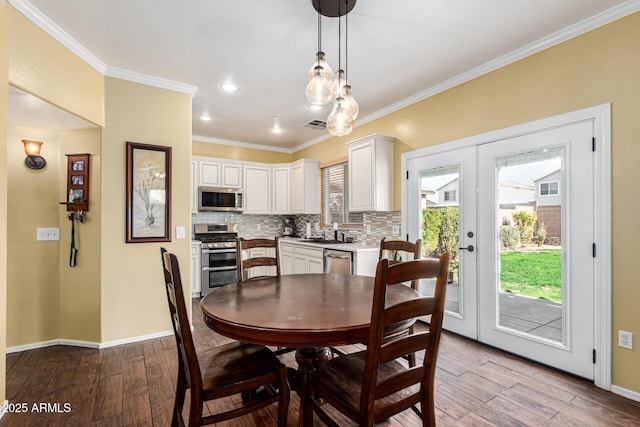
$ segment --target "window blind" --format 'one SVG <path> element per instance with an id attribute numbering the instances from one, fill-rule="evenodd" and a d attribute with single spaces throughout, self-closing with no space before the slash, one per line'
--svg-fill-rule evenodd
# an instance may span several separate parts
<path id="1" fill-rule="evenodd" d="M 348 203 L 349 199 L 348 176 L 348 162 L 328 166 L 322 169 L 322 185 L 321 189 L 322 205 L 322 217 L 324 225 L 330 225 L 334 223 L 345 224 L 362 224 L 363 220 L 363 213 L 350 213 Z"/>

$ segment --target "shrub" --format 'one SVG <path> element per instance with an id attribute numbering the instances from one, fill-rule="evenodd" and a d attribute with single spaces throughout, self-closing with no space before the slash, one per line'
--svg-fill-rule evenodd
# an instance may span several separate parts
<path id="1" fill-rule="evenodd" d="M 529 243 L 533 242 L 533 238 L 534 226 L 536 219 L 536 213 L 534 212 L 517 211 L 512 213 L 512 217 L 517 228 L 520 234 L 520 238 L 521 244 Z"/>
<path id="2" fill-rule="evenodd" d="M 546 240 L 547 234 L 546 228 L 544 222 L 541 222 L 538 227 L 536 240 L 538 246 L 542 246 Z"/>
<path id="3" fill-rule="evenodd" d="M 516 249 L 520 244 L 520 233 L 517 227 L 506 225 L 500 227 L 499 233 L 500 241 L 500 245 L 501 249 Z"/>

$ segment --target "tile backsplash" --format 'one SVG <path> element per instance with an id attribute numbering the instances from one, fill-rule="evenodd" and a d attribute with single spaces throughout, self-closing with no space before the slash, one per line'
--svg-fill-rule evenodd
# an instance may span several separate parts
<path id="1" fill-rule="evenodd" d="M 235 213 L 202 212 L 192 215 L 192 223 L 238 223 L 239 236 L 246 238 L 273 237 L 282 235 L 283 215 L 247 215 Z M 393 234 L 395 225 L 399 231 L 401 224 L 401 215 L 399 211 L 392 212 L 365 212 L 363 216 L 363 224 L 352 227 L 343 227 L 338 230 L 354 238 L 354 242 L 375 245 L 384 237 L 401 239 L 400 234 Z M 304 236 L 306 232 L 306 225 L 308 221 L 311 225 L 312 235 L 317 236 L 321 235 L 322 231 L 320 227 L 320 215 L 290 215 L 294 220 L 294 226 L 297 235 Z M 325 228 L 329 232 L 333 232 L 330 226 Z"/>

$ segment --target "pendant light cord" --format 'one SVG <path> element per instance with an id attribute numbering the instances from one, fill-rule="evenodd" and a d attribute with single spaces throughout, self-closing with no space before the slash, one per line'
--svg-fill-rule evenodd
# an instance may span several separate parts
<path id="1" fill-rule="evenodd" d="M 349 11 L 348 4 L 348 0 L 345 0 L 346 9 L 345 18 L 345 85 L 348 84 L 348 15 Z"/>
<path id="2" fill-rule="evenodd" d="M 338 70 L 342 70 L 341 63 L 341 43 L 342 38 L 341 35 L 341 22 L 342 18 L 341 11 L 341 4 L 342 0 L 338 0 L 338 6 L 339 28 L 339 63 Z M 340 73 L 338 73 L 338 97 L 341 97 L 341 92 L 342 88 L 341 84 Z"/>
<path id="3" fill-rule="evenodd" d="M 321 14 L 319 10 L 318 12 L 318 26 L 317 24 L 318 30 L 318 52 L 321 52 Z M 317 57 L 317 65 L 320 66 L 320 58 L 318 54 Z"/>

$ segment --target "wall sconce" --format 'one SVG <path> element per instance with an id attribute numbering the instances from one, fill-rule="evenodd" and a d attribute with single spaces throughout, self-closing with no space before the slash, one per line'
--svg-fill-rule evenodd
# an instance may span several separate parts
<path id="1" fill-rule="evenodd" d="M 25 160 L 25 164 L 28 168 L 36 170 L 42 169 L 47 164 L 44 158 L 40 156 L 41 147 L 43 143 L 42 141 L 23 139 L 22 141 L 24 145 L 25 152 L 27 156 Z"/>

